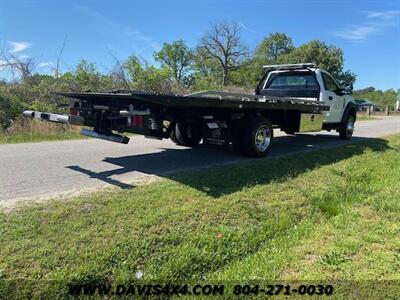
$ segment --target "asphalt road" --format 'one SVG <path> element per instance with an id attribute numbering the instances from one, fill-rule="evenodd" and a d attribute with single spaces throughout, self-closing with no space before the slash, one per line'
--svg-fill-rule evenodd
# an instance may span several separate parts
<path id="1" fill-rule="evenodd" d="M 115 186 L 125 188 L 133 187 L 138 182 L 154 178 L 154 175 L 165 177 L 174 172 L 250 160 L 225 150 L 207 148 L 202 146 L 194 149 L 177 146 L 168 140 L 157 140 L 147 139 L 141 136 L 134 136 L 128 145 L 124 145 L 95 139 L 85 140 L 50 142 L 0 145 L 0 206 L 6 207 L 22 199 L 48 198 L 63 195 L 72 195 L 85 191 L 97 190 L 106 186 Z M 349 141 L 339 140 L 336 132 L 329 133 L 325 132 L 288 136 L 278 131 L 274 132 L 276 136 L 270 155 L 264 159 L 297 152 L 307 151 L 349 143 L 357 142 L 366 138 L 376 138 L 390 134 L 400 132 L 400 117 L 387 117 L 381 120 L 365 121 L 357 122 L 354 137 Z"/>

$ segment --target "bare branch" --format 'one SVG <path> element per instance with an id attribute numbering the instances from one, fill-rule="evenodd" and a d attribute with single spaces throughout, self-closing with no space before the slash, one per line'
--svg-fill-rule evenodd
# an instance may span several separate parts
<path id="1" fill-rule="evenodd" d="M 112 73 L 120 83 L 121 81 L 125 89 L 130 89 L 129 81 L 128 81 L 127 77 L 123 64 L 111 51 L 112 50 L 108 50 L 108 54 L 112 57 L 115 63 L 114 69 Z"/>
<path id="2" fill-rule="evenodd" d="M 20 75 L 23 80 L 29 83 L 33 83 L 32 79 L 33 71 L 35 66 L 35 62 L 33 58 L 29 57 L 25 57 L 19 56 L 13 54 L 8 51 L 3 50 L 0 54 L 0 68 L 5 69 L 9 71 L 13 74 L 17 74 L 19 78 Z"/>
<path id="3" fill-rule="evenodd" d="M 67 35 L 65 35 L 62 45 L 57 56 L 56 63 L 54 70 L 54 75 L 56 79 L 58 79 L 60 74 L 60 68 L 62 55 L 66 45 Z"/>
<path id="4" fill-rule="evenodd" d="M 227 84 L 229 70 L 237 69 L 241 60 L 247 53 L 241 43 L 240 38 L 240 27 L 237 22 L 227 22 L 225 21 L 220 23 L 213 25 L 209 31 L 205 33 L 201 40 L 200 49 L 205 49 L 202 52 L 206 54 L 206 58 L 216 59 L 220 64 L 222 71 L 222 84 L 225 85 Z"/>

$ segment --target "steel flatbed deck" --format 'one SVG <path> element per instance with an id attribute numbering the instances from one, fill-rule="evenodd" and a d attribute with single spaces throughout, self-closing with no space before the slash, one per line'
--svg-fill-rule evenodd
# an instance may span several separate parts
<path id="1" fill-rule="evenodd" d="M 98 105 L 116 106 L 125 105 L 135 105 L 152 107 L 179 108 L 200 108 L 229 109 L 242 111 L 264 109 L 277 110 L 294 110 L 306 113 L 319 113 L 329 110 L 329 107 L 322 104 L 317 100 L 303 99 L 283 97 L 275 97 L 246 94 L 212 91 L 207 91 L 185 95 L 151 93 L 135 91 L 96 93 L 91 92 L 75 93 L 56 93 L 59 95 L 81 100 L 89 101 L 93 104 Z"/>

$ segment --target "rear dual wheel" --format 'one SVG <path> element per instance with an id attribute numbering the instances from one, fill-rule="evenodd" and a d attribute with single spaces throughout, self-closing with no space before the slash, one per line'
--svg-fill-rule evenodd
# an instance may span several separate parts
<path id="1" fill-rule="evenodd" d="M 189 147 L 193 147 L 198 145 L 202 139 L 202 129 L 200 124 L 193 122 L 177 122 L 175 126 L 171 131 L 170 135 L 170 139 L 176 144 L 183 146 Z"/>
<path id="2" fill-rule="evenodd" d="M 238 149 L 242 153 L 247 156 L 256 157 L 262 157 L 267 155 L 271 147 L 273 138 L 273 131 L 272 124 L 266 119 L 259 116 L 242 120 L 240 126 L 235 127 L 239 132 L 234 133 L 234 148 Z"/>

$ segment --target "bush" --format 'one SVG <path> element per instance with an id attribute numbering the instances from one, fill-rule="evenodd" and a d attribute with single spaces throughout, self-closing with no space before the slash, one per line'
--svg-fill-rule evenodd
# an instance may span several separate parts
<path id="1" fill-rule="evenodd" d="M 49 140 L 57 140 L 83 138 L 79 133 L 81 126 L 75 126 L 62 124 L 58 124 L 40 121 L 19 116 L 13 120 L 11 126 L 1 132 L 0 133 L 0 143 L 8 143 L 29 142 Z"/>
<path id="2" fill-rule="evenodd" d="M 12 119 L 16 117 L 21 111 L 22 109 L 22 105 L 18 102 L 11 99 L 0 96 L 0 130 L 3 130 L 9 127 L 12 123 Z"/>

